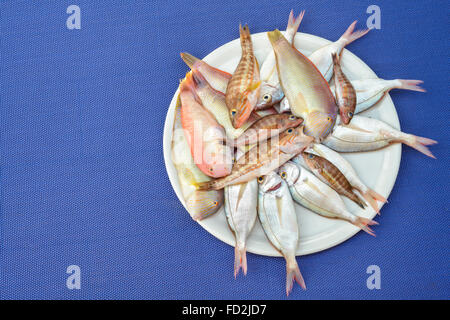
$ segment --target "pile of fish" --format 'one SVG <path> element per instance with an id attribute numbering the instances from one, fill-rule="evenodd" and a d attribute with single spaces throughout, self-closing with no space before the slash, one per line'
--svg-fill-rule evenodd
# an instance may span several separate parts
<path id="1" fill-rule="evenodd" d="M 172 159 L 176 169 L 187 209 L 194 220 L 201 220 L 217 212 L 223 205 L 229 225 L 236 238 L 234 270 L 235 278 L 241 268 L 247 274 L 246 242 L 258 216 L 269 242 L 286 258 L 286 293 L 290 294 L 295 280 L 302 288 L 306 288 L 296 260 L 299 231 L 294 203 L 299 204 L 324 217 L 342 219 L 374 236 L 371 226 L 378 224 L 374 221 L 355 215 L 346 208 L 341 196 L 349 198 L 359 206 L 379 213 L 379 202 L 386 202 L 385 197 L 366 186 L 352 167 L 338 152 L 356 152 L 377 150 L 393 143 L 403 143 L 433 158 L 427 146 L 437 141 L 401 132 L 376 119 L 365 117 L 357 114 L 377 104 L 392 88 L 425 92 L 419 80 L 399 80 L 368 79 L 349 81 L 340 66 L 340 56 L 345 46 L 366 34 L 369 30 L 355 31 L 355 20 L 338 40 L 317 50 L 307 57 L 295 48 L 294 39 L 303 17 L 304 11 L 296 19 L 291 11 L 285 34 L 277 30 L 266 33 L 273 49 L 262 63 L 256 59 L 248 26 L 240 26 L 241 58 L 233 74 L 222 71 L 187 53 L 182 53 L 181 57 L 191 70 L 181 82 L 176 106 L 172 146 Z M 328 82 L 334 79 L 334 84 L 331 88 Z"/>

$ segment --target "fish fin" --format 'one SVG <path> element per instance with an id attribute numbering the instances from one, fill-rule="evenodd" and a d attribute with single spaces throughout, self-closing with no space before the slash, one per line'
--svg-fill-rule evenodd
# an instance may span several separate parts
<path id="1" fill-rule="evenodd" d="M 235 280 L 236 278 L 241 268 L 242 268 L 244 275 L 247 275 L 247 268 L 246 249 L 244 245 L 244 247 L 240 247 L 240 245 L 236 244 L 235 249 L 234 273 Z"/>
<path id="2" fill-rule="evenodd" d="M 387 201 L 388 200 L 381 195 L 373 190 L 369 188 L 367 188 L 366 192 L 362 193 L 362 195 L 364 198 L 370 205 L 375 211 L 377 214 L 381 214 L 380 213 L 377 201 L 382 201 L 380 202 L 386 203 Z"/>
<path id="3" fill-rule="evenodd" d="M 278 40 L 284 39 L 286 40 L 282 34 L 278 29 L 275 30 L 267 33 L 269 40 L 273 46 Z"/>
<path id="4" fill-rule="evenodd" d="M 295 18 L 293 11 L 292 9 L 289 16 L 288 24 L 286 30 L 287 32 L 288 30 L 290 31 L 294 34 L 294 38 L 298 30 L 300 24 L 304 16 L 305 12 L 305 10 L 301 11 L 297 18 Z M 292 44 L 294 47 L 294 40 Z"/>
<path id="5" fill-rule="evenodd" d="M 436 159 L 436 158 L 426 146 L 429 145 L 437 144 L 437 141 L 427 138 L 411 135 L 412 136 L 413 136 L 412 142 L 408 140 L 402 141 L 403 142 L 409 146 L 426 155 L 434 159 Z"/>
<path id="6" fill-rule="evenodd" d="M 258 88 L 261 84 L 261 80 L 259 80 L 259 81 L 251 83 L 247 88 L 244 93 L 246 95 L 247 95 Z"/>
<path id="7" fill-rule="evenodd" d="M 398 79 L 396 80 L 400 82 L 400 85 L 395 88 L 402 89 L 415 91 L 422 92 L 426 92 L 426 91 L 423 87 L 418 86 L 424 82 L 421 80 L 410 80 Z"/>
<path id="8" fill-rule="evenodd" d="M 218 189 L 215 189 L 216 185 L 215 180 L 209 180 L 211 181 L 202 182 L 193 184 L 199 192 L 200 191 L 216 190 Z"/>
<path id="9" fill-rule="evenodd" d="M 353 222 L 352 223 L 356 226 L 360 228 L 367 233 L 375 237 L 375 233 L 374 232 L 369 226 L 370 225 L 378 225 L 378 223 L 377 222 L 366 218 L 360 217 L 356 217 L 356 220 Z"/>
<path id="10" fill-rule="evenodd" d="M 183 61 L 187 64 L 189 68 L 193 69 L 194 65 L 198 62 L 201 61 L 200 59 L 186 52 L 181 52 L 180 55 Z"/>
<path id="11" fill-rule="evenodd" d="M 240 38 L 243 39 L 249 38 L 251 37 L 249 28 L 247 24 L 246 24 L 242 27 L 241 23 L 239 26 L 240 34 Z"/>
<path id="12" fill-rule="evenodd" d="M 345 45 L 347 45 L 356 40 L 360 38 L 366 34 L 370 31 L 370 29 L 360 30 L 354 32 L 355 26 L 357 22 L 358 21 L 354 21 L 347 29 L 340 39 L 342 39 L 345 41 Z"/>
<path id="13" fill-rule="evenodd" d="M 299 268 L 296 260 L 295 256 L 291 259 L 287 260 L 286 271 L 286 294 L 288 297 L 291 291 L 292 291 L 294 280 L 302 287 L 302 289 L 306 290 L 306 287 L 305 282 Z"/>

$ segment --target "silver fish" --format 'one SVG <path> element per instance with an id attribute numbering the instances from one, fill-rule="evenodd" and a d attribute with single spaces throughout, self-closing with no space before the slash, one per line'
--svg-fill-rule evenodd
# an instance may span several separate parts
<path id="1" fill-rule="evenodd" d="M 299 230 L 294 203 L 288 189 L 286 184 L 274 171 L 265 176 L 258 177 L 259 186 L 258 205 L 258 215 L 266 235 L 275 248 L 281 252 L 286 261 L 286 293 L 288 296 L 292 289 L 294 279 L 304 289 L 306 289 L 305 283 L 296 260 L 296 250 L 298 245 L 299 235 Z"/>
<path id="2" fill-rule="evenodd" d="M 315 51 L 307 57 L 311 60 L 327 81 L 331 81 L 330 80 L 333 74 L 333 64 L 331 54 L 336 53 L 339 57 L 344 47 L 368 33 L 370 29 L 354 31 L 355 26 L 358 21 L 354 21 L 348 28 L 342 36 L 336 41 L 323 47 L 322 47 Z"/>
<path id="3" fill-rule="evenodd" d="M 293 162 L 289 161 L 279 168 L 279 175 L 287 182 L 289 189 L 294 200 L 303 206 L 318 214 L 328 218 L 335 218 L 344 220 L 349 222 L 371 235 L 375 235 L 373 231 L 369 226 L 379 224 L 366 218 L 356 216 L 348 211 L 343 201 L 336 191 L 331 188 L 303 167 L 299 166 Z"/>
<path id="4" fill-rule="evenodd" d="M 262 81 L 260 95 L 256 107 L 257 110 L 266 108 L 272 106 L 280 101 L 284 96 L 278 77 L 276 63 L 275 54 L 272 49 L 264 61 L 261 67 L 260 73 L 260 77 Z M 298 28 L 303 18 L 305 12 L 303 10 L 296 19 L 292 10 L 291 10 L 285 34 L 286 39 L 292 44 L 297 33 Z"/>
<path id="5" fill-rule="evenodd" d="M 235 248 L 234 274 L 235 279 L 240 269 L 242 267 L 244 275 L 247 275 L 246 243 L 249 235 L 254 226 L 256 219 L 257 213 L 258 184 L 256 179 L 241 184 L 228 186 L 224 188 L 225 204 L 225 211 L 228 223 L 235 236 L 236 241 Z M 238 159 L 243 153 L 238 150 L 237 157 Z"/>
<path id="6" fill-rule="evenodd" d="M 376 119 L 360 116 L 354 116 L 351 123 L 347 125 L 338 124 L 333 131 L 322 143 L 332 149 L 339 152 L 349 152 L 370 151 L 379 149 L 394 143 L 400 142 L 405 144 L 430 157 L 435 158 L 426 145 L 432 145 L 438 143 L 434 140 L 405 133 L 404 133 L 393 128 L 381 121 Z"/>
<path id="7" fill-rule="evenodd" d="M 356 189 L 371 206 L 379 215 L 379 209 L 377 201 L 380 201 L 384 203 L 387 202 L 386 198 L 381 195 L 375 191 L 365 185 L 358 176 L 356 172 L 350 163 L 343 157 L 337 152 L 336 152 L 322 144 L 315 144 L 306 150 L 306 151 L 320 156 L 326 159 L 336 166 L 339 170 L 345 177 L 353 188 Z M 293 159 L 294 162 L 303 166 L 303 157 L 299 156 Z"/>
<path id="8" fill-rule="evenodd" d="M 375 79 L 363 79 L 350 81 L 356 93 L 356 103 L 355 114 L 362 112 L 368 109 L 379 102 L 391 89 L 401 89 L 422 92 L 426 91 L 418 85 L 424 82 L 420 80 L 405 80 L 401 79 L 387 80 L 377 78 Z M 329 87 L 335 96 L 335 85 Z"/>

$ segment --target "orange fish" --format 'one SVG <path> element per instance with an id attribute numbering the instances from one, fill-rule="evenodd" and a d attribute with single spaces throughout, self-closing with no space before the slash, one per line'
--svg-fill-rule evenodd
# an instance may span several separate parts
<path id="1" fill-rule="evenodd" d="M 260 92 L 260 83 L 259 66 L 253 52 L 253 47 L 249 29 L 246 24 L 243 28 L 240 24 L 240 36 L 242 52 L 240 61 L 229 82 L 228 83 L 226 91 L 226 103 L 230 113 L 230 117 L 235 128 L 239 128 L 246 122 L 257 103 Z"/>

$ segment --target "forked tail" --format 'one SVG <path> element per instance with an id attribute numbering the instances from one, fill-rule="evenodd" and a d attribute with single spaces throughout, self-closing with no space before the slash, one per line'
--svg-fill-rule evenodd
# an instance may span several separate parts
<path id="1" fill-rule="evenodd" d="M 428 138 L 422 137 L 417 136 L 409 134 L 410 138 L 411 139 L 405 139 L 403 142 L 409 146 L 426 155 L 434 159 L 436 159 L 436 158 L 427 147 L 428 145 L 432 145 L 437 144 L 437 141 Z"/>
<path id="2" fill-rule="evenodd" d="M 247 273 L 247 267 L 246 250 L 245 246 L 242 247 L 236 243 L 235 250 L 234 272 L 234 274 L 235 280 L 241 268 L 241 266 L 244 274 L 245 276 Z"/>
<path id="3" fill-rule="evenodd" d="M 377 225 L 379 224 L 375 221 L 365 218 L 361 217 L 357 217 L 353 224 L 358 227 L 362 230 L 371 235 L 375 237 L 375 233 L 374 232 L 369 226 L 370 225 Z"/>
<path id="4" fill-rule="evenodd" d="M 423 87 L 418 86 L 424 82 L 421 80 L 411 80 L 397 79 L 397 81 L 401 84 L 397 86 L 394 88 L 401 89 L 416 91 L 421 92 L 426 92 L 426 91 Z"/>
<path id="5" fill-rule="evenodd" d="M 201 60 L 186 52 L 181 52 L 180 55 L 182 59 L 189 67 L 189 68 L 193 69 L 196 63 L 199 63 Z"/>
<path id="6" fill-rule="evenodd" d="M 366 188 L 368 189 L 364 192 L 361 192 L 361 193 L 364 198 L 375 211 L 378 215 L 379 213 L 380 215 L 379 208 L 377 201 L 382 201 L 380 202 L 386 203 L 387 201 L 387 199 L 373 190 L 369 188 Z"/>
<path id="7" fill-rule="evenodd" d="M 297 262 L 295 258 L 295 256 L 287 258 L 286 259 L 286 294 L 288 297 L 291 291 L 292 291 L 294 280 L 305 290 L 306 290 L 306 285 L 299 268 Z"/>
<path id="8" fill-rule="evenodd" d="M 345 42 L 345 46 L 356 40 L 360 38 L 366 34 L 370 31 L 370 29 L 360 30 L 358 30 L 354 32 L 355 26 L 357 22 L 358 21 L 354 21 L 348 28 L 345 32 L 341 37 L 340 39 L 344 40 Z"/>
<path id="9" fill-rule="evenodd" d="M 287 28 L 286 27 L 287 39 L 292 39 L 292 44 L 294 47 L 294 39 L 299 27 L 305 13 L 305 10 L 301 11 L 301 12 L 297 18 L 295 18 L 293 11 L 292 9 L 289 16 L 289 18 Z"/>

